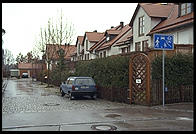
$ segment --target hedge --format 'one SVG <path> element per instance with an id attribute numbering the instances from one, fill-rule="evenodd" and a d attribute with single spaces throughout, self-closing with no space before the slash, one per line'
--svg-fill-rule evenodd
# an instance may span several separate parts
<path id="1" fill-rule="evenodd" d="M 177 54 L 171 57 L 166 56 L 165 59 L 165 82 L 166 86 L 178 86 L 193 85 L 193 55 L 183 54 Z M 157 57 L 152 63 L 152 79 L 162 79 L 162 57 Z"/>
<path id="2" fill-rule="evenodd" d="M 76 70 L 75 75 L 78 76 L 89 76 L 93 78 L 98 86 L 109 88 L 115 87 L 116 88 L 128 88 L 129 82 L 129 58 L 130 60 L 129 56 L 113 56 L 109 57 L 100 59 L 96 59 L 88 61 L 80 61 L 76 63 Z"/>

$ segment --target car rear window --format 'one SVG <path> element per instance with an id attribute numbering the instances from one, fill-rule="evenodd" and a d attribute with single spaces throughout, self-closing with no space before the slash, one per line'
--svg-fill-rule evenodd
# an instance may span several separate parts
<path id="1" fill-rule="evenodd" d="M 88 78 L 84 79 L 85 78 L 78 78 L 80 79 L 76 79 L 75 84 L 78 85 L 95 85 L 94 81 L 92 79 Z"/>
<path id="2" fill-rule="evenodd" d="M 67 83 L 68 85 L 72 85 L 72 84 L 74 80 L 75 79 L 69 79 Z"/>

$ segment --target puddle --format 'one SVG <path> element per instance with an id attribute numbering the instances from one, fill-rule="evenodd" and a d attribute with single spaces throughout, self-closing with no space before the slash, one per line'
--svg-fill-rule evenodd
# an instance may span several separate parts
<path id="1" fill-rule="evenodd" d="M 104 131 L 113 131 L 117 129 L 117 127 L 110 125 L 93 125 L 92 124 L 91 129 L 95 130 Z"/>
<path id="2" fill-rule="evenodd" d="M 176 120 L 193 120 L 193 119 L 185 117 L 177 117 Z"/>
<path id="3" fill-rule="evenodd" d="M 58 103 L 45 103 L 44 106 L 57 106 L 61 104 Z"/>
<path id="4" fill-rule="evenodd" d="M 116 118 L 114 117 L 120 117 L 122 115 L 116 114 L 108 114 L 104 117 Z"/>

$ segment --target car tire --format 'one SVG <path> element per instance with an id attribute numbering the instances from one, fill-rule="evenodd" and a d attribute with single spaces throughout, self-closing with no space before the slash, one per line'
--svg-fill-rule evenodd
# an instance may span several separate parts
<path id="1" fill-rule="evenodd" d="M 97 97 L 96 95 L 92 95 L 91 98 L 95 100 Z"/>
<path id="2" fill-rule="evenodd" d="M 69 100 L 73 100 L 73 96 L 70 92 L 69 95 Z"/>
<path id="3" fill-rule="evenodd" d="M 63 97 L 65 94 L 61 88 L 60 87 L 61 96 Z"/>

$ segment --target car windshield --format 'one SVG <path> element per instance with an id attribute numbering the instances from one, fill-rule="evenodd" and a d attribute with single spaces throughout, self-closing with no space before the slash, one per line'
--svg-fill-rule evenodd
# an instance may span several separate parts
<path id="1" fill-rule="evenodd" d="M 78 85 L 95 85 L 94 81 L 92 79 L 88 78 L 78 78 L 80 79 L 76 79 L 75 84 Z"/>

